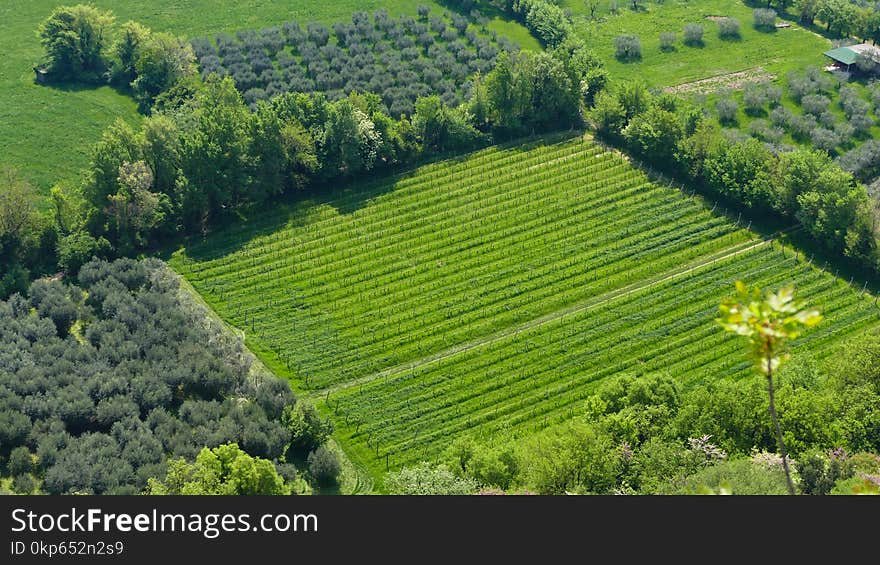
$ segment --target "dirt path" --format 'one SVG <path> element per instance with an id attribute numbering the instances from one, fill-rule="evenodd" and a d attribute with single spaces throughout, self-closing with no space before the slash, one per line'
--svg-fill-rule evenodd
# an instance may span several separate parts
<path id="1" fill-rule="evenodd" d="M 683 93 L 694 93 L 707 94 L 718 90 L 727 88 L 732 89 L 739 89 L 746 84 L 751 83 L 774 80 L 776 76 L 767 72 L 761 66 L 752 68 L 680 84 L 664 88 L 664 92 L 680 94 Z"/>

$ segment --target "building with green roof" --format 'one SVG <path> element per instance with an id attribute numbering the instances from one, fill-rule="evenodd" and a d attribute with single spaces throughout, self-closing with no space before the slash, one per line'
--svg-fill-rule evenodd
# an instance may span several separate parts
<path id="1" fill-rule="evenodd" d="M 835 67 L 844 68 L 849 71 L 851 66 L 855 64 L 857 59 L 860 54 L 870 57 L 876 62 L 880 62 L 880 49 L 873 45 L 866 43 L 861 44 L 841 47 L 824 52 L 823 54 L 831 59 Z"/>

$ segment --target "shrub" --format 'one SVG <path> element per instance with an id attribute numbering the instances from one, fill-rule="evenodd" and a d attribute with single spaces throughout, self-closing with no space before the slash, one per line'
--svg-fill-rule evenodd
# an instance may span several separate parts
<path id="1" fill-rule="evenodd" d="M 702 25 L 694 24 L 689 24 L 685 26 L 683 34 L 684 36 L 684 44 L 692 46 L 699 46 L 703 44 L 703 39 L 704 29 Z"/>
<path id="2" fill-rule="evenodd" d="M 806 115 L 800 116 L 796 115 L 792 115 L 788 122 L 790 134 L 799 141 L 804 141 L 809 140 L 813 130 L 817 127 L 818 123 L 815 117 L 811 115 Z"/>
<path id="3" fill-rule="evenodd" d="M 37 483 L 31 474 L 22 474 L 17 476 L 13 479 L 12 488 L 13 492 L 24 495 L 32 493 L 36 489 Z"/>
<path id="4" fill-rule="evenodd" d="M 816 94 L 813 94 L 802 97 L 801 101 L 801 105 L 806 113 L 818 116 L 827 110 L 830 104 L 830 99 L 825 96 Z"/>
<path id="5" fill-rule="evenodd" d="M 776 14 L 775 10 L 762 8 L 753 10 L 754 27 L 757 29 L 767 31 L 775 29 L 775 22 L 777 14 Z"/>
<path id="6" fill-rule="evenodd" d="M 626 61 L 633 61 L 641 58 L 641 49 L 640 40 L 638 36 L 630 34 L 618 35 L 614 40 L 615 55 L 619 60 Z"/>
<path id="7" fill-rule="evenodd" d="M 308 455 L 307 461 L 309 473 L 315 483 L 321 486 L 329 486 L 337 483 L 339 475 L 341 471 L 341 465 L 338 457 L 335 452 L 322 445 Z"/>
<path id="8" fill-rule="evenodd" d="M 718 34 L 721 39 L 740 39 L 740 22 L 734 18 L 726 17 L 718 20 Z"/>
<path id="9" fill-rule="evenodd" d="M 671 51 L 675 49 L 676 34 L 671 32 L 665 32 L 660 35 L 660 49 L 663 51 Z"/>
<path id="10" fill-rule="evenodd" d="M 722 123 L 735 123 L 738 109 L 738 105 L 736 101 L 730 98 L 721 98 L 716 104 L 716 109 L 718 113 L 719 119 Z"/>
<path id="11" fill-rule="evenodd" d="M 746 112 L 751 115 L 754 115 L 762 113 L 766 102 L 766 92 L 760 85 L 752 83 L 746 86 L 743 93 L 743 105 Z"/>
<path id="12" fill-rule="evenodd" d="M 672 485 L 665 493 L 672 494 L 700 494 L 706 492 L 716 492 L 723 487 L 729 488 L 732 495 L 782 495 L 787 493 L 785 478 L 782 470 L 754 463 L 748 459 L 736 459 L 719 463 L 705 468 L 687 478 L 682 486 Z"/>
<path id="13" fill-rule="evenodd" d="M 478 486 L 472 478 L 457 477 L 444 465 L 433 467 L 428 462 L 423 462 L 413 467 L 407 467 L 397 472 L 386 474 L 385 484 L 391 494 L 404 495 L 464 495 L 476 493 Z"/>
<path id="14" fill-rule="evenodd" d="M 770 120 L 775 126 L 787 127 L 793 115 L 790 110 L 782 106 L 777 106 L 770 111 Z"/>
<path id="15" fill-rule="evenodd" d="M 838 135 L 834 131 L 821 127 L 817 127 L 811 132 L 810 136 L 811 142 L 815 148 L 831 153 L 835 150 L 840 141 Z"/>

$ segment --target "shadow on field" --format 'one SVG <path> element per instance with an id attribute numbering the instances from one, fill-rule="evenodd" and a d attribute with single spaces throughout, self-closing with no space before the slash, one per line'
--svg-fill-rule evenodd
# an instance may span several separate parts
<path id="1" fill-rule="evenodd" d="M 131 88 L 112 84 L 105 81 L 99 82 L 70 82 L 56 81 L 51 79 L 44 83 L 34 80 L 34 84 L 62 92 L 71 93 L 85 92 L 100 89 L 98 88 L 109 87 L 121 95 L 132 97 L 133 95 Z"/>
<path id="2" fill-rule="evenodd" d="M 385 173 L 346 182 L 323 183 L 302 191 L 295 192 L 266 203 L 230 213 L 206 235 L 191 236 L 166 249 L 160 256 L 166 259 L 179 247 L 185 247 L 188 256 L 198 261 L 210 261 L 241 250 L 255 239 L 272 234 L 286 227 L 303 227 L 312 222 L 322 208 L 331 207 L 343 216 L 357 212 L 377 199 L 394 191 L 397 183 L 418 176 L 424 166 L 446 163 L 453 165 L 465 164 L 474 152 L 462 154 L 447 154 L 424 160 L 397 173 Z M 508 152 L 527 152 L 542 146 L 558 143 L 583 134 L 581 130 L 577 130 L 520 139 L 496 145 L 497 150 Z"/>

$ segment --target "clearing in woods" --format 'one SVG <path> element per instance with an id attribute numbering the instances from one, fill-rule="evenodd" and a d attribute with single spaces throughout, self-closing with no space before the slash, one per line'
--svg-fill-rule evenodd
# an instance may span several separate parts
<path id="1" fill-rule="evenodd" d="M 225 321 L 245 332 L 247 343 L 276 374 L 289 377 L 299 391 L 314 396 L 335 419 L 340 446 L 380 484 L 383 471 L 438 456 L 455 437 L 468 433 L 494 443 L 514 440 L 573 417 L 599 381 L 617 374 L 666 372 L 688 385 L 710 379 L 737 378 L 749 371 L 739 341 L 721 331 L 714 321 L 720 300 L 730 293 L 736 278 L 767 287 L 796 283 L 798 294 L 823 310 L 825 321 L 796 344 L 822 358 L 841 340 L 880 324 L 874 297 L 825 272 L 772 238 L 761 238 L 678 189 L 652 182 L 623 158 L 584 137 L 564 139 L 557 136 L 514 146 L 490 148 L 461 158 L 427 165 L 407 174 L 256 213 L 254 217 L 177 251 L 170 261 Z"/>

